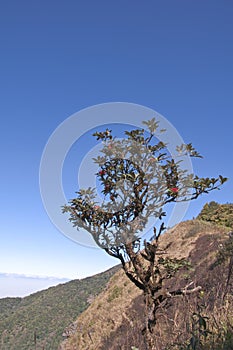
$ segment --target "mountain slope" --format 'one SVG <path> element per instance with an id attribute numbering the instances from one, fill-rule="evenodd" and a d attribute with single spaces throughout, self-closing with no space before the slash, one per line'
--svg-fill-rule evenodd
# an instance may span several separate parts
<path id="1" fill-rule="evenodd" d="M 223 299 L 227 281 L 228 269 L 227 261 L 223 264 L 216 264 L 219 249 L 223 247 L 228 237 L 227 233 L 229 229 L 198 220 L 193 220 L 178 224 L 161 237 L 161 248 L 169 246 L 165 254 L 171 258 L 187 258 L 191 268 L 179 270 L 175 277 L 167 280 L 165 290 L 175 290 L 189 285 L 202 287 L 202 291 L 196 294 L 170 298 L 168 307 L 161 309 L 158 315 L 158 322 L 155 335 L 158 349 L 187 349 L 182 345 L 197 341 L 206 341 L 204 349 L 213 350 L 217 341 L 215 336 L 219 335 L 223 330 L 219 325 L 224 324 L 227 333 L 233 327 L 232 298 L 232 281 L 228 288 L 227 299 Z M 86 349 L 115 350 L 122 349 L 127 350 L 134 346 L 141 350 L 146 349 L 141 332 L 144 326 L 143 313 L 143 300 L 141 292 L 129 281 L 122 271 L 118 271 L 111 279 L 107 287 L 94 301 L 87 310 L 83 312 L 73 324 L 72 333 L 59 347 L 63 350 L 79 350 Z M 229 350 L 233 348 L 233 336 L 231 332 L 222 335 L 220 341 L 225 347 L 215 349 Z M 201 329 L 202 325 L 207 326 L 206 316 L 208 315 L 208 327 L 212 328 L 212 333 L 208 333 L 207 329 Z M 213 342 L 208 345 L 207 340 Z M 215 315 L 215 325 L 213 319 Z M 198 336 L 203 338 L 198 340 Z M 211 339 L 210 334 L 213 334 Z"/>
<path id="2" fill-rule="evenodd" d="M 0 350 L 54 350 L 58 349 L 63 350 L 129 350 L 134 346 L 141 350 L 146 350 L 141 331 L 144 327 L 144 321 L 143 317 L 144 305 L 142 294 L 127 278 L 119 266 L 105 272 L 82 280 L 76 280 L 36 293 L 24 298 L 8 298 L 0 299 Z M 228 234 L 231 227 L 229 219 L 232 212 L 232 205 L 218 207 L 213 203 L 204 208 L 197 220 L 186 221 L 177 225 L 161 236 L 160 247 L 167 257 L 180 259 L 185 258 L 188 262 L 187 268 L 181 268 L 174 277 L 167 280 L 164 289 L 170 291 L 187 286 L 199 286 L 203 289 L 198 293 L 171 298 L 168 302 L 158 313 L 158 321 L 155 336 L 159 350 L 184 350 L 188 349 L 205 350 L 233 350 L 233 284 L 229 261 L 232 263 L 233 243 Z M 220 226 L 216 225 L 212 222 L 217 222 Z"/>
<path id="3" fill-rule="evenodd" d="M 61 341 L 64 330 L 76 317 L 88 307 L 92 299 L 101 292 L 110 278 L 120 267 L 115 267 L 105 272 L 80 280 L 76 280 L 50 288 L 46 290 L 38 292 L 24 298 L 6 298 L 0 299 L 0 350 L 16 350 L 41 349 L 48 349 L 52 350 L 57 349 L 58 345 Z"/>

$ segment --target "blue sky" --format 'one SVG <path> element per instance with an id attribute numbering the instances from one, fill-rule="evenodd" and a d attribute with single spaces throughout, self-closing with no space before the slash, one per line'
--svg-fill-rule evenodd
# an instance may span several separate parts
<path id="1" fill-rule="evenodd" d="M 58 126 L 71 115 L 87 107 L 102 103 L 120 101 L 139 104 L 156 110 L 171 122 L 186 142 L 191 142 L 205 158 L 194 162 L 194 169 L 201 176 L 215 176 L 222 174 L 230 178 L 222 190 L 201 198 L 190 206 L 187 218 L 195 217 L 204 203 L 213 200 L 223 203 L 232 201 L 232 166 L 233 56 L 233 3 L 228 0 L 206 0 L 116 1 L 25 1 L 2 2 L 0 10 L 0 68 L 1 164 L 0 272 L 7 273 L 75 278 L 79 278 L 99 272 L 117 263 L 100 250 L 82 247 L 63 236 L 52 224 L 45 211 L 41 200 L 39 186 L 39 169 L 42 152 L 49 137 Z M 70 164 L 70 172 L 75 171 Z"/>

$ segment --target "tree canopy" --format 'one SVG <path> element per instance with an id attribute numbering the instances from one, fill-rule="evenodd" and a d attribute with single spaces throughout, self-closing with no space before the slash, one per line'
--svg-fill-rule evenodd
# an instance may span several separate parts
<path id="1" fill-rule="evenodd" d="M 220 187 L 227 179 L 220 176 L 216 178 L 201 178 L 192 174 L 182 167 L 182 161 L 184 156 L 202 157 L 193 147 L 191 143 L 176 146 L 176 154 L 170 154 L 165 143 L 158 141 L 157 135 L 167 131 L 159 129 L 159 123 L 154 119 L 143 122 L 147 129 L 125 131 L 125 139 L 118 139 L 112 135 L 112 129 L 94 133 L 97 140 L 101 140 L 103 146 L 100 155 L 92 160 L 99 165 L 99 170 L 96 176 L 102 188 L 103 197 L 101 204 L 97 199 L 96 188 L 79 189 L 76 198 L 72 199 L 69 204 L 63 207 L 63 212 L 68 212 L 72 223 L 77 229 L 83 228 L 91 233 L 96 243 L 102 248 L 109 250 L 113 253 L 128 241 L 137 242 L 150 217 L 162 219 L 166 214 L 164 208 L 167 203 L 193 200 L 203 193 L 208 193 L 212 190 Z M 165 228 L 161 224 L 159 232 Z"/>

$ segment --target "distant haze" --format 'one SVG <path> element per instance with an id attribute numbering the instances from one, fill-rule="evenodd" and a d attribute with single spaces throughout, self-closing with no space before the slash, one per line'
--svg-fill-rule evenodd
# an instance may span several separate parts
<path id="1" fill-rule="evenodd" d="M 40 290 L 46 289 L 52 286 L 58 285 L 58 284 L 67 282 L 69 280 L 64 278 L 49 277 L 31 276 L 15 274 L 0 273 L 0 298 L 11 297 L 23 297 L 36 292 Z"/>

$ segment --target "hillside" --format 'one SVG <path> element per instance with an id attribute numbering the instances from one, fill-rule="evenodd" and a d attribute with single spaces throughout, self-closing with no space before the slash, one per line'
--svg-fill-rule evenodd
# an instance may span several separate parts
<path id="1" fill-rule="evenodd" d="M 52 350 L 56 349 L 63 338 L 62 335 L 66 326 L 67 326 L 83 312 L 89 305 L 93 298 L 101 292 L 106 285 L 109 279 L 120 267 L 115 267 L 105 272 L 80 280 L 75 280 L 33 294 L 24 298 L 6 298 L 0 299 L 0 350 L 22 350 L 37 349 Z"/>
<path id="2" fill-rule="evenodd" d="M 225 242 L 229 241 L 229 228 L 212 224 L 201 220 L 194 220 L 181 223 L 166 232 L 161 238 L 161 249 L 167 246 L 166 255 L 172 258 L 186 258 L 189 264 L 187 268 L 180 269 L 174 277 L 166 281 L 165 290 L 172 290 L 190 285 L 201 287 L 201 291 L 192 295 L 187 295 L 171 298 L 168 304 L 161 309 L 158 316 L 159 320 L 156 329 L 157 349 L 162 350 L 168 350 L 172 349 L 181 350 L 191 349 L 220 350 L 233 350 L 233 323 L 232 278 L 227 282 L 229 271 L 229 259 L 218 260 L 219 252 L 223 252 L 228 246 Z M 113 276 L 105 289 L 94 301 L 87 310 L 82 313 L 72 325 L 72 332 L 60 346 L 59 350 L 117 350 L 121 349 L 127 350 L 135 348 L 142 350 L 146 349 L 141 332 L 143 328 L 143 300 L 141 291 L 134 286 L 120 270 Z"/>
<path id="3" fill-rule="evenodd" d="M 125 275 L 118 265 L 106 272 L 80 280 L 76 280 L 36 293 L 24 298 L 8 298 L 0 299 L 0 350 L 9 350 L 129 350 L 133 349 L 146 350 L 143 337 L 141 331 L 144 326 L 143 314 L 144 310 L 144 304 L 141 292 Z M 161 249 L 167 257 L 179 259 L 183 258 L 187 260 L 187 265 L 178 270 L 175 276 L 167 280 L 164 289 L 170 291 L 187 286 L 201 287 L 201 291 L 192 295 L 185 295 L 171 298 L 168 304 L 163 306 L 159 312 L 155 336 L 159 350 L 233 350 L 233 283 L 229 268 L 232 261 L 233 241 L 228 234 L 232 228 L 231 223 L 232 205 L 219 205 L 213 201 L 204 207 L 197 219 L 183 222 L 170 229 L 161 236 Z"/>

